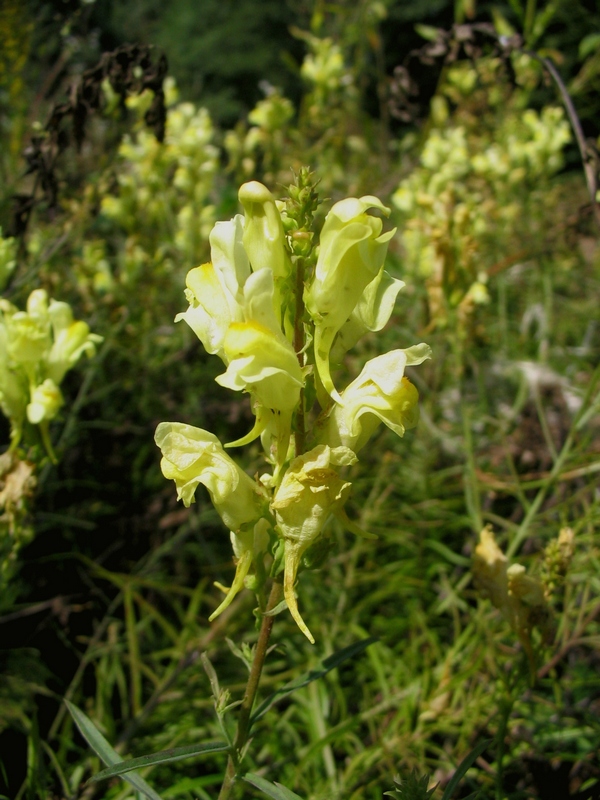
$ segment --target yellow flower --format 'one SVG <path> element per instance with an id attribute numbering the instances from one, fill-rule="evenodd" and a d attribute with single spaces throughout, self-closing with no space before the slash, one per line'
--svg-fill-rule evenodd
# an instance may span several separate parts
<path id="1" fill-rule="evenodd" d="M 7 333 L 7 353 L 14 362 L 25 364 L 34 364 L 44 358 L 51 345 L 50 332 L 50 322 L 48 317 L 47 296 L 45 290 L 34 290 L 28 298 L 26 311 L 20 311 L 6 301 L 2 301 Z"/>
<path id="2" fill-rule="evenodd" d="M 291 433 L 292 415 L 299 401 L 304 378 L 293 348 L 283 335 L 277 333 L 255 321 L 233 323 L 228 330 L 224 345 L 225 354 L 229 365 L 227 371 L 216 379 L 220 385 L 236 390 L 249 391 L 255 399 L 256 424 L 248 436 L 234 444 L 247 443 L 268 429 L 272 434 L 272 441 L 266 444 L 267 453 L 273 446 L 276 464 L 282 464 L 287 454 Z"/>
<path id="3" fill-rule="evenodd" d="M 368 209 L 376 208 L 389 216 L 389 210 L 376 197 L 366 196 L 359 199 L 349 198 L 336 203 L 327 216 L 321 233 L 319 254 L 313 281 L 304 294 L 306 306 L 315 323 L 314 351 L 317 370 L 325 391 L 339 402 L 339 395 L 335 389 L 331 376 L 330 353 L 335 337 L 357 307 L 367 286 L 377 279 L 382 271 L 389 241 L 394 234 L 395 229 L 382 235 L 382 220 L 367 213 Z"/>
<path id="4" fill-rule="evenodd" d="M 256 272 L 266 267 L 272 271 L 274 279 L 274 291 L 273 306 L 279 322 L 283 324 L 286 309 L 282 307 L 283 287 L 291 275 L 292 264 L 285 248 L 285 238 L 281 216 L 271 192 L 262 184 L 255 180 L 241 185 L 238 195 L 245 212 L 243 243 L 253 271 Z"/>
<path id="5" fill-rule="evenodd" d="M 215 508 L 230 531 L 237 532 L 244 526 L 254 522 L 262 515 L 261 500 L 258 486 L 225 452 L 218 438 L 209 432 L 183 423 L 165 422 L 158 425 L 155 435 L 155 440 L 162 453 L 161 469 L 165 477 L 175 481 L 178 496 L 188 508 L 193 501 L 198 484 L 203 484 L 207 489 Z"/>
<path id="6" fill-rule="evenodd" d="M 533 628 L 538 627 L 545 644 L 551 644 L 555 634 L 554 618 L 545 596 L 543 584 L 536 578 L 528 576 L 524 566 L 515 563 L 509 567 L 506 557 L 497 545 L 491 527 L 487 525 L 480 533 L 480 542 L 476 547 L 473 562 L 473 573 L 475 585 L 484 597 L 488 597 L 509 623 L 521 643 L 529 661 L 531 673 L 535 675 L 535 661 L 531 637 Z"/>
<path id="7" fill-rule="evenodd" d="M 166 478 L 175 480 L 178 496 L 188 507 L 194 500 L 195 491 L 200 483 L 207 488 L 214 507 L 229 530 L 237 562 L 234 580 L 223 601 L 211 616 L 210 621 L 227 608 L 242 586 L 255 557 L 261 557 L 268 545 L 267 522 L 262 518 L 268 513 L 262 488 L 245 473 L 225 452 L 217 437 L 209 432 L 186 424 L 173 422 L 159 424 L 154 438 L 162 453 L 161 470 Z"/>
<path id="8" fill-rule="evenodd" d="M 102 342 L 102 337 L 96 334 L 90 333 L 89 326 L 84 321 L 74 321 L 71 308 L 67 303 L 51 300 L 48 312 L 53 334 L 53 343 L 47 358 L 47 374 L 57 385 L 61 383 L 67 371 L 72 368 L 83 354 L 89 357 L 94 356 L 96 349 L 95 344 Z"/>
<path id="9" fill-rule="evenodd" d="M 231 322 L 243 320 L 242 302 L 244 285 L 250 274 L 250 265 L 243 246 L 243 217 L 238 215 L 229 221 L 216 223 L 209 237 L 211 246 L 211 262 L 190 270 L 186 278 L 186 297 L 190 305 L 187 311 L 177 315 L 174 321 L 185 320 L 196 334 L 209 354 L 218 354 L 223 359 L 223 340 Z"/>
<path id="10" fill-rule="evenodd" d="M 318 440 L 333 447 L 341 445 L 349 448 L 356 453 L 365 445 L 381 422 L 402 437 L 406 430 L 415 426 L 418 420 L 418 393 L 415 387 L 404 375 L 404 367 L 419 364 L 430 357 L 431 351 L 428 345 L 420 344 L 404 350 L 395 350 L 369 360 L 358 377 L 342 392 L 340 404 L 335 404 L 326 417 L 317 436 Z"/>
<path id="11" fill-rule="evenodd" d="M 314 639 L 299 613 L 294 591 L 294 586 L 300 561 L 307 548 L 318 539 L 327 520 L 335 510 L 342 507 L 352 484 L 343 481 L 332 467 L 354 463 L 357 457 L 345 447 L 331 448 L 325 445 L 319 445 L 310 451 L 292 460 L 275 495 L 270 507 L 275 514 L 278 528 L 284 541 L 284 595 L 289 609 L 298 626 L 313 644 Z"/>
<path id="12" fill-rule="evenodd" d="M 27 406 L 27 417 L 30 423 L 35 424 L 39 424 L 53 419 L 64 402 L 62 394 L 60 390 L 53 380 L 48 378 L 41 384 L 32 389 L 30 402 Z"/>
<path id="13" fill-rule="evenodd" d="M 358 342 L 363 335 L 368 331 L 376 332 L 382 330 L 389 320 L 395 304 L 398 293 L 405 286 L 405 282 L 392 277 L 383 269 L 377 276 L 365 289 L 355 308 L 336 336 L 330 354 L 330 362 L 334 364 L 340 363 L 345 353 Z"/>
<path id="14" fill-rule="evenodd" d="M 233 297 L 229 294 L 213 264 L 209 262 L 189 271 L 186 277 L 186 298 L 190 304 L 188 310 L 177 315 L 175 321 L 184 320 L 199 338 L 208 353 L 218 355 L 224 360 L 223 344 L 226 333 L 232 321 L 242 319 L 242 310 Z"/>

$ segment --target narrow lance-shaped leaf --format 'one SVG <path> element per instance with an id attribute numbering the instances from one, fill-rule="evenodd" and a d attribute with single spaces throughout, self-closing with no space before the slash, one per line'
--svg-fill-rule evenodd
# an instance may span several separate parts
<path id="1" fill-rule="evenodd" d="M 112 747 L 87 716 L 76 706 L 65 699 L 64 701 L 80 732 L 83 737 L 98 756 L 110 767 L 123 762 L 123 758 Z M 136 774 L 123 775 L 123 779 L 150 800 L 162 800 L 160 796 L 142 777 Z"/>
<path id="2" fill-rule="evenodd" d="M 102 771 L 91 778 L 91 783 L 116 776 L 122 776 L 133 770 L 145 767 L 178 761 L 204 754 L 227 751 L 230 747 L 226 742 L 215 741 L 173 748 L 121 762 Z"/>
<path id="3" fill-rule="evenodd" d="M 458 767 L 452 778 L 447 785 L 443 794 L 441 800 L 450 800 L 455 790 L 462 779 L 469 769 L 475 762 L 476 760 L 492 742 L 492 739 L 486 739 L 474 748 L 463 760 Z"/>
<path id="4" fill-rule="evenodd" d="M 253 773 L 247 773 L 242 779 L 265 793 L 269 797 L 273 798 L 273 800 L 303 800 L 300 796 L 278 783 L 273 783 Z"/>
<path id="5" fill-rule="evenodd" d="M 375 637 L 369 637 L 342 649 L 322 660 L 318 666 L 278 690 L 265 699 L 252 715 L 251 720 L 251 726 L 263 717 L 270 708 L 280 699 L 322 677 L 348 659 L 358 655 L 377 640 Z"/>

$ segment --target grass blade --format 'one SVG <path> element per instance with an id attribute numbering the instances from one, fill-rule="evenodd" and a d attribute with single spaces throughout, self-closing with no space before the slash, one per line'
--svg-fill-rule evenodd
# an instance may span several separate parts
<path id="1" fill-rule="evenodd" d="M 269 797 L 273 798 L 273 800 L 303 800 L 300 796 L 278 783 L 272 783 L 261 777 L 252 773 L 247 773 L 242 779 L 265 793 Z"/>
<path id="2" fill-rule="evenodd" d="M 112 766 L 122 762 L 123 758 L 116 752 L 87 716 L 72 703 L 65 699 L 64 701 L 80 732 L 83 737 L 94 751 L 107 765 Z M 152 788 L 140 775 L 123 775 L 123 779 L 144 795 L 150 800 L 161 800 L 160 796 Z"/>
<path id="3" fill-rule="evenodd" d="M 251 716 L 250 724 L 251 726 L 263 717 L 273 704 L 282 698 L 320 678 L 350 658 L 359 654 L 378 639 L 374 637 L 368 637 L 334 653 L 321 661 L 319 666 L 289 683 L 266 698 Z"/>
<path id="4" fill-rule="evenodd" d="M 441 800 L 449 800 L 460 782 L 468 770 L 485 749 L 492 743 L 493 739 L 488 739 L 483 741 L 478 745 L 463 759 L 452 778 L 447 785 L 443 794 Z"/>
<path id="5" fill-rule="evenodd" d="M 214 741 L 168 749 L 136 758 L 120 762 L 103 770 L 91 778 L 91 783 L 115 776 L 121 776 L 132 770 L 150 766 L 183 760 L 198 755 L 209 753 L 228 751 L 229 746 L 226 742 Z"/>

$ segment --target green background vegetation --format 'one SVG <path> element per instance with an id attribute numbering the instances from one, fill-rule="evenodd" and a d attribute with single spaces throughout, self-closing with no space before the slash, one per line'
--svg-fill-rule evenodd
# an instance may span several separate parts
<path id="1" fill-rule="evenodd" d="M 0 591 L 0 794 L 13 798 L 132 797 L 120 780 L 84 787 L 101 763 L 80 738 L 60 701 L 65 696 L 83 709 L 121 754 L 134 756 L 221 736 L 200 654 L 206 652 L 233 700 L 240 699 L 246 677 L 242 646 L 256 638 L 249 592 L 211 626 L 206 620 L 219 600 L 213 581 L 227 583 L 233 573 L 229 541 L 206 496 L 185 510 L 160 472 L 152 433 L 166 418 L 188 422 L 230 440 L 248 431 L 251 409 L 213 382 L 219 368 L 174 316 L 183 309 L 185 272 L 208 258 L 208 234 L 214 221 L 237 213 L 236 190 L 244 180 L 261 179 L 280 198 L 291 172 L 306 163 L 318 174 L 325 212 L 340 197 L 374 193 L 390 206 L 399 232 L 390 246 L 389 271 L 406 281 L 388 329 L 351 352 L 343 368 L 354 377 L 371 355 L 424 340 L 435 356 L 411 376 L 420 391 L 421 423 L 401 441 L 383 429 L 354 472 L 349 513 L 380 538 L 373 544 L 337 531 L 338 545 L 322 569 L 299 576 L 303 613 L 318 642 L 312 649 L 285 613 L 277 617 L 263 697 L 358 639 L 373 635 L 378 641 L 322 678 L 284 698 L 257 723 L 248 768 L 310 800 L 378 800 L 413 769 L 446 787 L 461 759 L 487 738 L 490 742 L 453 796 L 590 800 L 600 796 L 598 397 L 600 262 L 597 227 L 579 153 L 557 90 L 538 62 L 515 52 L 505 58 L 492 37 L 475 37 L 470 55 L 457 45 L 457 59 L 408 57 L 433 39 L 432 28 L 485 23 L 556 63 L 590 143 L 590 169 L 597 172 L 600 64 L 600 6 L 595 2 L 502 3 L 278 0 L 18 3 L 6 0 L 0 8 L 0 227 L 14 233 L 15 194 L 37 198 L 26 232 L 0 250 L 0 266 L 16 261 L 2 296 L 21 308 L 34 287 L 64 301 L 104 339 L 95 357 L 68 374 L 62 387 L 67 403 L 50 430 L 59 465 L 50 465 L 35 429 L 25 436 L 23 455 L 36 464 L 38 488 L 25 504 L 18 566 Z M 131 42 L 157 45 L 169 59 L 167 136 L 161 145 L 143 117 L 153 98 L 132 91 L 123 103 L 105 84 L 101 109 L 90 111 L 79 148 L 67 120 L 62 127 L 55 202 L 28 168 L 27 151 L 68 88 L 107 51 Z M 480 530 L 491 523 L 503 548 L 520 542 L 515 558 L 539 575 L 548 543 L 567 525 L 575 532 L 575 552 L 569 573 L 551 597 L 558 632 L 551 646 L 534 633 L 535 683 L 518 637 L 472 582 L 471 560 Z M 226 758 L 216 754 L 153 768 L 145 777 L 164 798 L 215 798 Z M 403 64 L 419 91 L 400 103 Z M 261 464 L 258 449 L 248 451 L 244 466 L 251 475 Z M 9 426 L 0 418 L 1 442 L 9 443 Z M 264 797 L 247 784 L 239 796 Z"/>

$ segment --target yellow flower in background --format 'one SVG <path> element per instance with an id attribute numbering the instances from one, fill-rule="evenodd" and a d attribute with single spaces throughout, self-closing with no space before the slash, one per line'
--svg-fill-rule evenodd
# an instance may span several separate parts
<path id="1" fill-rule="evenodd" d="M 34 290 L 29 296 L 27 303 L 27 311 L 21 311 L 5 300 L 0 301 L 7 330 L 7 353 L 12 361 L 32 365 L 42 360 L 50 348 L 51 344 L 50 334 L 51 330 L 48 314 L 47 293 L 43 290 Z"/>
<path id="2" fill-rule="evenodd" d="M 72 368 L 82 355 L 90 357 L 96 353 L 96 344 L 103 342 L 103 337 L 90 332 L 89 326 L 84 321 L 74 321 L 72 311 L 68 303 L 51 300 L 48 312 L 49 319 L 52 327 L 53 341 L 51 348 L 46 360 L 46 373 L 57 385 L 61 383 L 67 371 Z"/>
<path id="3" fill-rule="evenodd" d="M 8 352 L 9 337 L 2 306 L 0 309 L 0 407 L 4 415 L 11 421 L 11 437 L 13 446 L 17 444 L 20 438 L 28 400 L 28 380 L 23 371 L 17 371 L 12 368 Z"/>
<path id="4" fill-rule="evenodd" d="M 533 627 L 538 628 L 546 645 L 553 641 L 555 633 L 555 625 L 551 609 L 547 601 L 543 584 L 539 579 L 527 575 L 525 567 L 516 563 L 509 566 L 506 557 L 497 544 L 490 525 L 480 531 L 480 541 L 476 547 L 473 562 L 473 572 L 474 582 L 483 597 L 487 597 L 507 621 L 517 636 L 527 656 L 532 676 L 535 675 L 535 661 L 532 640 Z"/>
<path id="5" fill-rule="evenodd" d="M 316 367 L 325 391 L 340 403 L 340 397 L 333 384 L 330 365 L 330 353 L 336 336 L 355 310 L 365 290 L 382 272 L 389 241 L 395 233 L 395 229 L 382 235 L 382 220 L 367 213 L 369 209 L 376 208 L 387 216 L 390 212 L 376 197 L 366 196 L 359 199 L 349 198 L 336 203 L 327 216 L 321 233 L 319 254 L 313 279 L 305 294 L 306 306 L 315 324 L 314 345 Z"/>
<path id="6" fill-rule="evenodd" d="M 64 399 L 60 390 L 54 381 L 48 378 L 41 384 L 33 388 L 31 392 L 31 398 L 26 410 L 29 422 L 33 424 L 38 424 L 49 421 L 55 417 L 61 407 L 64 403 Z"/>
<path id="7" fill-rule="evenodd" d="M 419 364 L 431 357 L 431 348 L 424 343 L 402 350 L 394 350 L 368 361 L 358 377 L 342 392 L 340 404 L 335 404 L 326 417 L 317 436 L 318 440 L 332 447 L 343 445 L 358 453 L 367 442 L 381 422 L 400 436 L 418 423 L 418 393 L 415 387 L 404 375 L 405 367 Z"/>
<path id="8" fill-rule="evenodd" d="M 51 459 L 55 459 L 48 436 L 47 423 L 56 416 L 64 401 L 59 386 L 67 371 L 71 369 L 83 354 L 93 356 L 97 345 L 103 338 L 91 333 L 86 322 L 74 320 L 72 310 L 67 303 L 49 300 L 45 290 L 37 289 L 29 295 L 25 311 L 21 311 L 6 300 L 0 300 L 0 407 L 11 423 L 12 448 L 19 444 L 25 419 L 32 424 L 42 426 L 42 438 Z"/>

